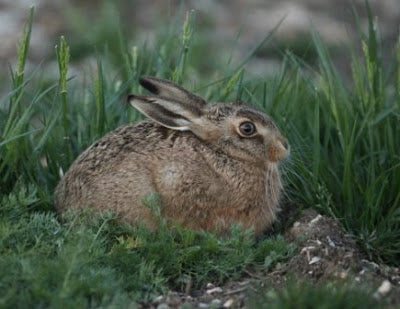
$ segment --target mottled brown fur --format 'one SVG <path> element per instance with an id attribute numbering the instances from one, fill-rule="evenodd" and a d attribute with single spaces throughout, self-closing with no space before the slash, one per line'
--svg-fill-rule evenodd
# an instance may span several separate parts
<path id="1" fill-rule="evenodd" d="M 161 213 L 170 221 L 176 221 L 190 228 L 209 230 L 216 229 L 224 233 L 234 221 L 247 228 L 254 228 L 255 234 L 259 234 L 271 225 L 277 212 L 281 186 L 278 164 L 288 154 L 287 143 L 269 117 L 241 103 L 232 104 L 228 103 L 205 104 L 203 99 L 170 82 L 145 76 L 141 81 L 142 85 L 161 96 L 144 97 L 130 96 L 131 104 L 153 119 L 131 124 L 116 129 L 97 141 L 77 158 L 58 185 L 55 192 L 55 204 L 60 213 L 71 207 L 76 208 L 90 207 L 100 210 L 113 210 L 124 220 L 132 223 L 143 222 L 151 228 L 155 227 L 154 213 L 142 203 L 144 197 L 152 193 L 158 193 L 161 200 Z M 238 135 L 234 126 L 243 119 L 254 122 L 258 130 L 256 135 L 248 138 Z M 168 109 L 168 113 L 160 114 L 164 109 Z"/>

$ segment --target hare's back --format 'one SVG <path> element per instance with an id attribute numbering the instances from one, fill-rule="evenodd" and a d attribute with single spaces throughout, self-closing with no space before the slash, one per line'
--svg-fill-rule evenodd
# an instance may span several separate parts
<path id="1" fill-rule="evenodd" d="M 133 124 L 122 126 L 109 133 L 94 143 L 78 157 L 71 167 L 71 169 L 78 165 L 87 169 L 93 170 L 107 168 L 114 162 L 121 162 L 127 155 L 131 156 L 136 154 L 138 155 L 142 155 L 150 153 L 156 148 L 161 146 L 165 142 L 168 129 L 162 127 L 151 121 L 148 120 Z"/>
<path id="2" fill-rule="evenodd" d="M 55 192 L 56 207 L 61 211 L 69 207 L 92 206 L 99 208 L 106 208 L 113 207 L 113 204 L 126 204 L 120 202 L 124 199 L 132 200 L 132 196 L 142 196 L 144 191 L 151 191 L 150 173 L 147 167 L 147 162 L 153 154 L 157 152 L 157 148 L 169 147 L 164 144 L 168 142 L 166 138 L 168 129 L 162 127 L 148 120 L 135 124 L 131 124 L 117 128 L 94 143 L 75 160 L 58 185 Z"/>

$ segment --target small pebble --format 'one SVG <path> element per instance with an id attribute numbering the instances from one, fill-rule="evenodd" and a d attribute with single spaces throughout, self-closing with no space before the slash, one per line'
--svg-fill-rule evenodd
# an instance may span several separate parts
<path id="1" fill-rule="evenodd" d="M 165 303 L 162 303 L 158 305 L 157 308 L 158 309 L 169 309 L 170 308 L 169 305 Z"/>
<path id="2" fill-rule="evenodd" d="M 207 283 L 206 287 L 207 289 L 211 289 L 215 287 L 214 284 L 210 283 Z"/>
<path id="3" fill-rule="evenodd" d="M 377 291 L 380 295 L 384 296 L 389 293 L 392 287 L 391 283 L 387 280 L 384 280 L 380 286 Z"/>
<path id="4" fill-rule="evenodd" d="M 391 283 L 387 280 L 384 280 L 381 284 L 379 288 L 377 290 L 373 295 L 374 298 L 379 300 L 380 299 L 385 296 L 389 293 L 392 287 Z"/>
<path id="5" fill-rule="evenodd" d="M 316 249 L 316 247 L 314 246 L 306 246 L 308 247 L 304 247 L 302 248 L 300 253 L 308 252 Z"/>
<path id="6" fill-rule="evenodd" d="M 153 300 L 153 303 L 157 303 L 157 304 L 162 302 L 164 298 L 163 295 L 161 295 L 157 297 Z"/>
<path id="7" fill-rule="evenodd" d="M 339 277 L 342 279 L 346 279 L 348 275 L 349 274 L 345 271 L 341 271 L 343 272 L 340 272 Z"/>
<path id="8" fill-rule="evenodd" d="M 333 247 L 337 247 L 336 246 L 335 244 L 329 236 L 326 237 L 328 242 L 329 246 Z"/>
<path id="9" fill-rule="evenodd" d="M 314 224 L 319 221 L 322 217 L 322 215 L 318 214 L 315 218 L 310 221 L 310 224 Z"/>
<path id="10" fill-rule="evenodd" d="M 315 256 L 310 260 L 309 264 L 311 265 L 317 263 L 321 260 L 321 258 L 317 256 Z"/>
<path id="11" fill-rule="evenodd" d="M 210 289 L 205 292 L 210 295 L 213 294 L 221 293 L 223 292 L 222 288 L 218 287 L 217 287 Z"/>
<path id="12" fill-rule="evenodd" d="M 205 303 L 200 302 L 200 303 L 197 304 L 198 308 L 209 308 L 209 305 Z"/>
<path id="13" fill-rule="evenodd" d="M 229 308 L 233 305 L 234 301 L 233 299 L 228 299 L 223 305 L 224 308 Z"/>

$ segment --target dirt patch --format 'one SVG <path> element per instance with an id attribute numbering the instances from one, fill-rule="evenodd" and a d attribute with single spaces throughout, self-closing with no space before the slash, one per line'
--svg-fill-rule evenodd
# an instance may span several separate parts
<path id="1" fill-rule="evenodd" d="M 296 277 L 308 279 L 314 281 L 338 278 L 345 279 L 348 275 L 350 271 L 357 272 L 361 271 L 360 261 L 366 258 L 359 249 L 355 241 L 350 235 L 346 234 L 335 220 L 319 214 L 313 210 L 309 209 L 303 212 L 299 218 L 285 234 L 285 239 L 296 244 L 298 248 L 298 254 L 285 265 L 288 273 Z"/>
<path id="2" fill-rule="evenodd" d="M 272 270 L 249 273 L 240 280 L 229 282 L 222 286 L 217 287 L 210 283 L 203 290 L 189 291 L 185 293 L 171 292 L 167 295 L 157 297 L 152 304 L 143 305 L 144 308 L 176 308 L 186 303 L 196 308 L 243 308 L 248 300 L 249 291 L 256 292 L 259 287 L 266 286 L 277 287 L 282 286 L 290 280 L 307 281 L 315 284 L 329 282 L 352 282 L 366 285 L 376 291 L 374 297 L 387 300 L 392 306 L 400 305 L 400 268 L 391 267 L 377 264 L 368 260 L 359 247 L 354 239 L 344 231 L 337 221 L 329 217 L 319 214 L 315 210 L 307 209 L 302 212 L 284 235 L 286 240 L 295 244 L 298 248 L 295 256 L 285 263 L 279 264 Z"/>
<path id="3" fill-rule="evenodd" d="M 384 265 L 379 265 L 368 260 L 367 257 L 361 250 L 352 236 L 346 233 L 336 220 L 332 218 L 318 214 L 315 210 L 307 209 L 300 216 L 290 229 L 285 234 L 285 239 L 296 244 L 298 248 L 298 254 L 288 262 L 286 266 L 289 271 L 296 276 L 314 281 L 338 279 L 345 279 L 350 276 L 356 281 L 362 281 L 370 276 L 377 277 L 374 283 L 379 284 L 384 280 L 389 280 L 395 288 L 400 286 L 400 273 L 399 268 L 391 267 Z"/>

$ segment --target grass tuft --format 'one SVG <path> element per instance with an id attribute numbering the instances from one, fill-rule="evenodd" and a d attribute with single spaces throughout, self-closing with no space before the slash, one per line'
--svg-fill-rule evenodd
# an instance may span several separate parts
<path id="1" fill-rule="evenodd" d="M 307 282 L 297 282 L 291 281 L 284 288 L 278 289 L 271 289 L 266 292 L 261 292 L 251 297 L 250 308 L 257 308 L 288 309 L 292 308 L 305 309 L 321 308 L 328 309 L 344 308 L 342 309 L 359 308 L 382 308 L 385 306 L 373 297 L 371 291 L 349 284 L 342 285 L 331 283 L 316 286 Z"/>

